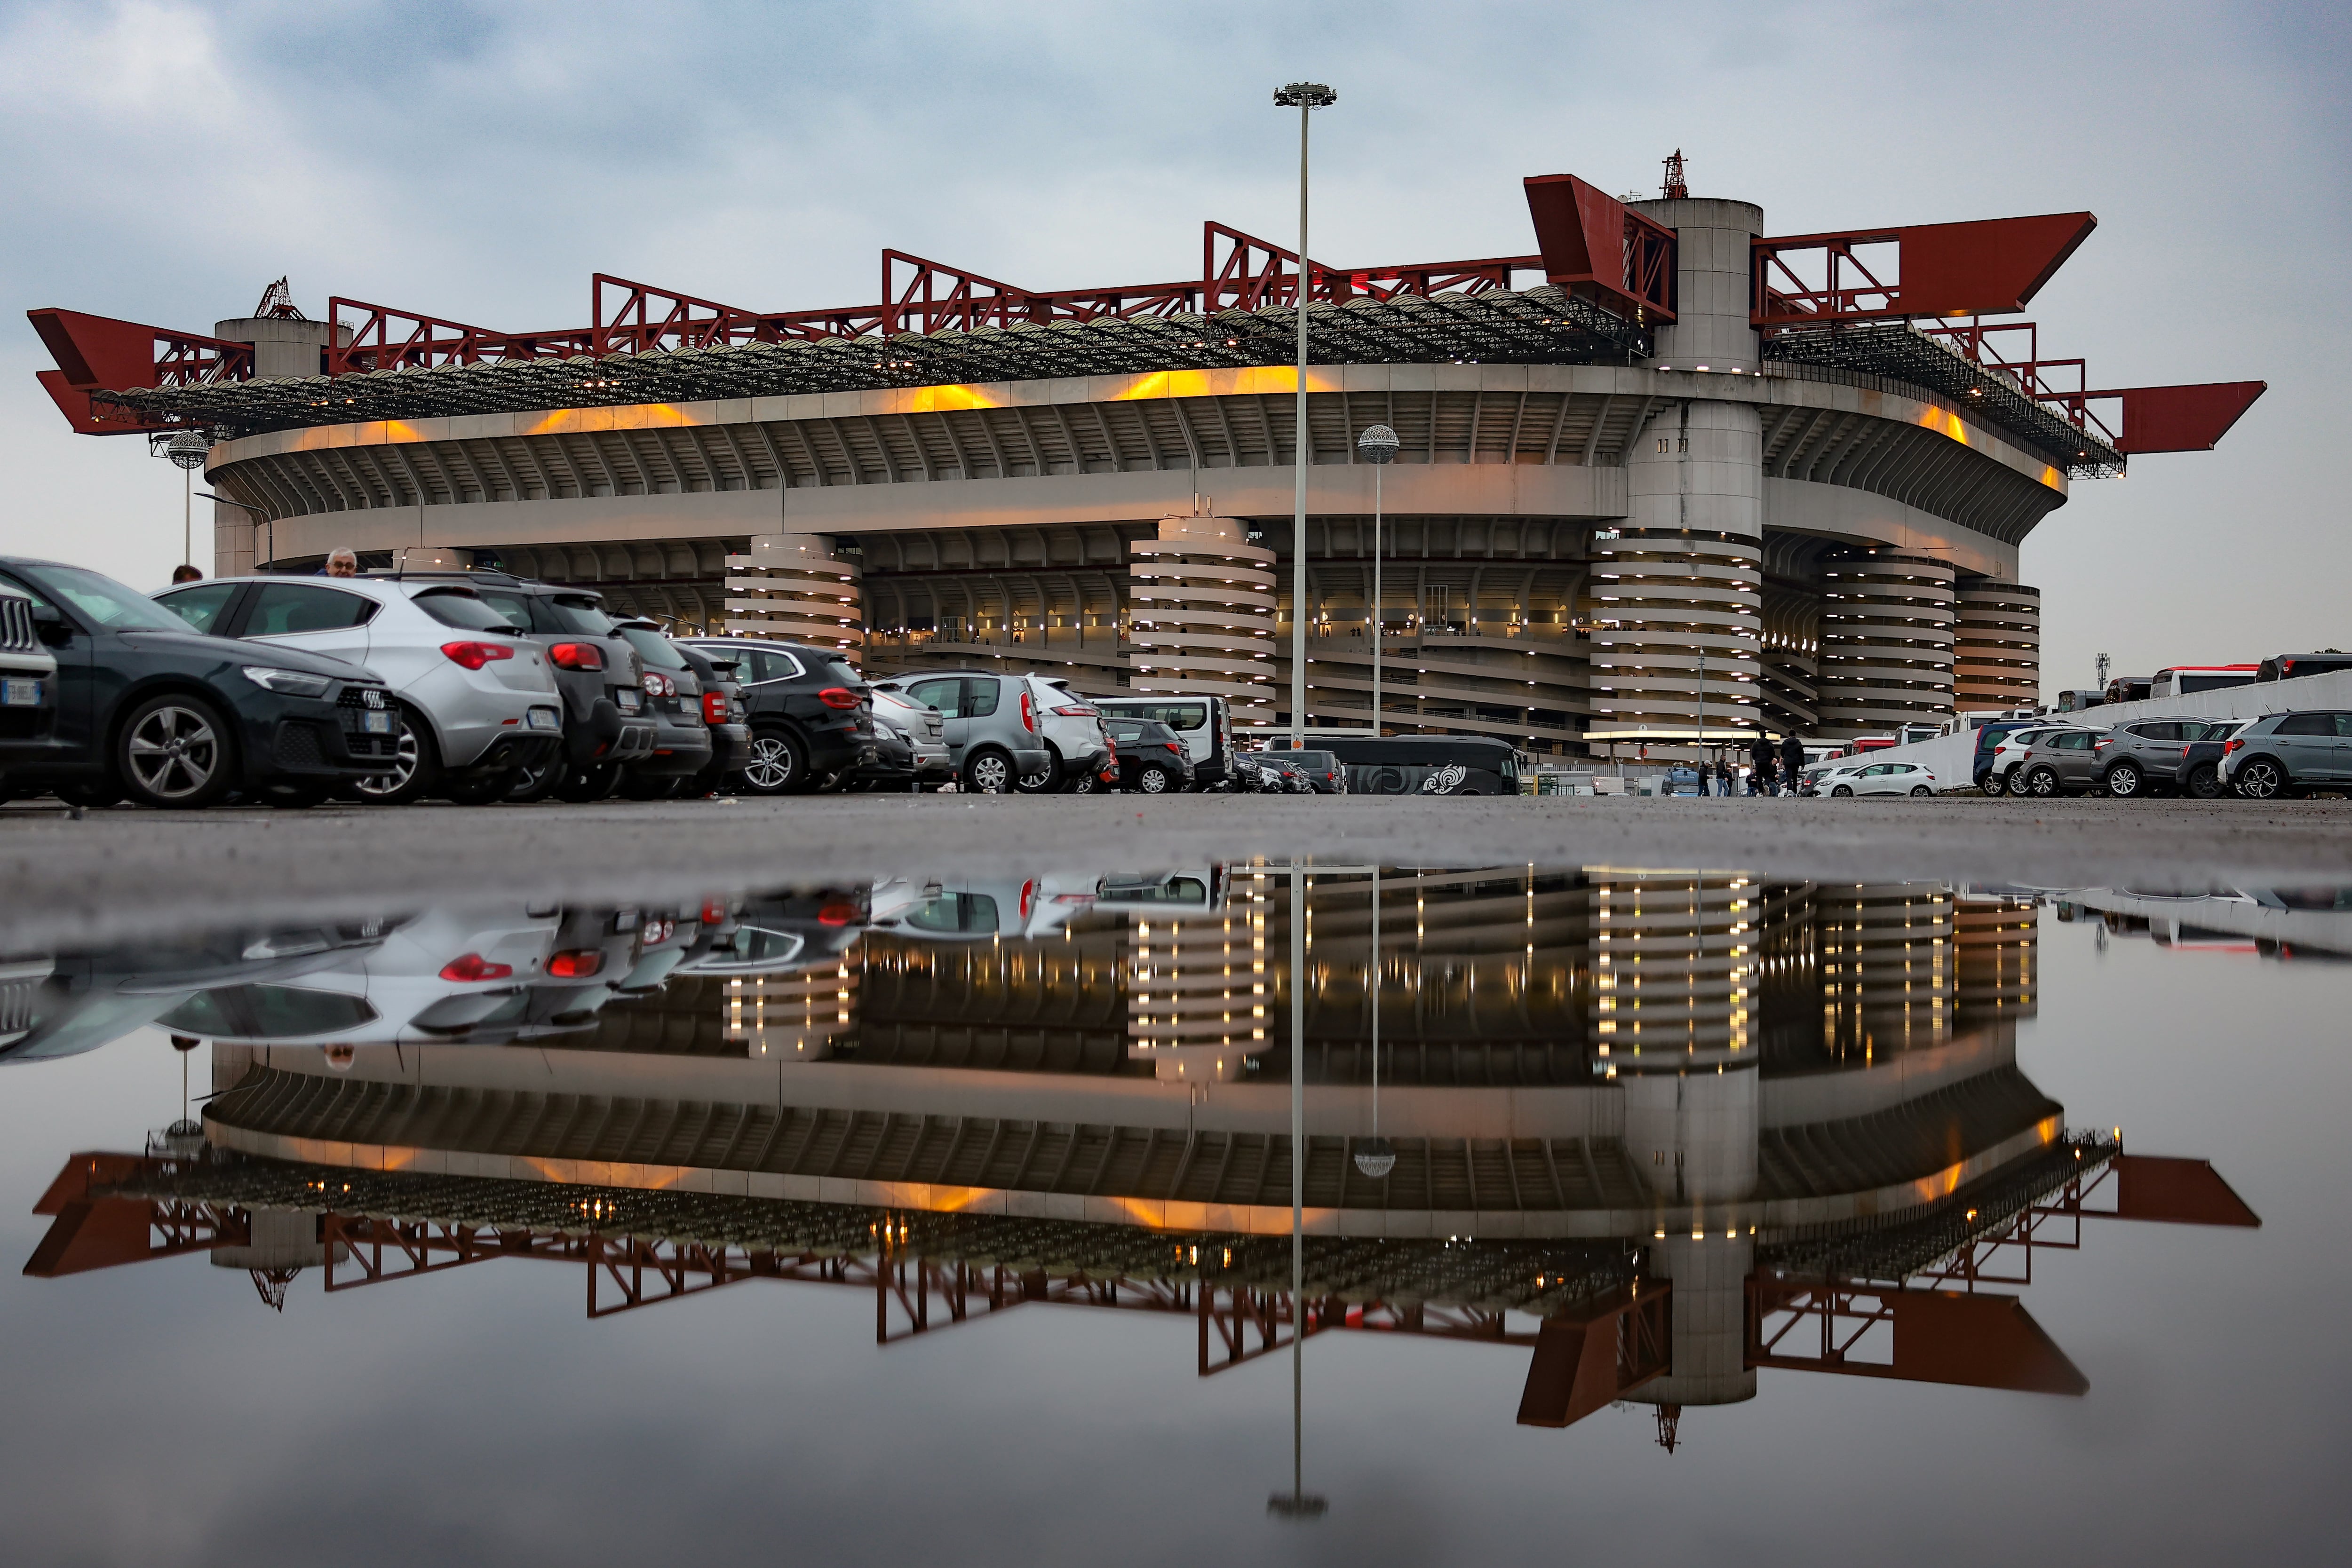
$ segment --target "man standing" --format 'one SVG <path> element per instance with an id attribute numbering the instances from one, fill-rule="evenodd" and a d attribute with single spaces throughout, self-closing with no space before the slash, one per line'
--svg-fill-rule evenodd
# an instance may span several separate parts
<path id="1" fill-rule="evenodd" d="M 334 578 L 352 578 L 359 574 L 355 552 L 347 548 L 337 548 L 328 555 L 322 575 Z"/>
<path id="2" fill-rule="evenodd" d="M 1797 793 L 1805 760 L 1804 747 L 1792 729 L 1784 735 L 1780 750 L 1782 768 L 1790 794 Z"/>
<path id="3" fill-rule="evenodd" d="M 1772 776 L 1775 765 L 1775 755 L 1767 733 L 1759 730 L 1748 749 L 1752 768 L 1749 794 L 1760 796 L 1775 792 Z"/>
<path id="4" fill-rule="evenodd" d="M 1703 758 L 1697 768 L 1697 778 L 1698 783 L 1697 793 L 1702 799 L 1712 794 L 1713 768 L 1710 760 Z"/>

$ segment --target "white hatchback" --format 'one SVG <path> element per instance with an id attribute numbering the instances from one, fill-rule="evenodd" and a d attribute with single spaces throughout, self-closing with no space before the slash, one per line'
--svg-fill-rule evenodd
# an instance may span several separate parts
<path id="1" fill-rule="evenodd" d="M 1923 765 L 1908 762 L 1876 762 L 1856 759 L 1845 766 L 1830 768 L 1820 779 L 1819 792 L 1834 797 L 1886 794 L 1912 796 L 1931 796 L 1936 791 L 1936 776 Z"/>
<path id="2" fill-rule="evenodd" d="M 378 674 L 400 703 L 406 722 L 398 770 L 354 786 L 362 799 L 394 804 L 436 792 L 469 804 L 500 800 L 526 767 L 539 765 L 562 744 L 562 702 L 545 651 L 466 585 L 441 575 L 408 580 L 394 575 L 329 579 L 278 575 L 214 580 L 167 590 L 153 596 L 200 632 L 295 647 L 349 660 Z"/>

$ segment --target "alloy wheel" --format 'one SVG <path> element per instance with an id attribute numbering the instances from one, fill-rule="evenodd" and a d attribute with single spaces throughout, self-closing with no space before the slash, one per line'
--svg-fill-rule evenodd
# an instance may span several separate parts
<path id="1" fill-rule="evenodd" d="M 1013 777 L 1010 764 L 1002 757 L 993 753 L 984 753 L 971 763 L 969 769 L 970 783 L 977 793 L 1003 793 L 1009 787 Z"/>
<path id="2" fill-rule="evenodd" d="M 781 735 L 763 734 L 754 737 L 750 758 L 742 771 L 745 780 L 755 789 L 764 792 L 782 792 L 796 781 L 799 770 L 798 759 L 790 741 Z"/>
<path id="3" fill-rule="evenodd" d="M 2129 764 L 2122 764 L 2111 770 L 2107 781 L 2108 794 L 2119 798 L 2127 798 L 2138 794 L 2142 781 L 2138 768 Z"/>
<path id="4" fill-rule="evenodd" d="M 2059 789 L 2059 781 L 2055 771 L 2047 768 L 2035 769 L 2028 778 L 2028 786 L 2032 794 L 2038 798 L 2047 798 L 2056 795 Z"/>
<path id="5" fill-rule="evenodd" d="M 211 783 L 221 762 L 220 740 L 208 718 L 194 709 L 174 703 L 159 706 L 142 716 L 128 738 L 126 762 L 140 790 L 152 800 L 166 802 L 183 800 L 200 794 Z"/>
<path id="6" fill-rule="evenodd" d="M 1169 789 L 1171 781 L 1166 770 L 1156 767 L 1143 768 L 1138 781 L 1138 789 L 1145 793 L 1164 793 Z"/>
<path id="7" fill-rule="evenodd" d="M 421 758 L 420 742 L 415 726 L 404 726 L 395 747 L 396 771 L 371 774 L 355 782 L 352 788 L 363 798 L 377 799 L 396 795 L 407 788 L 415 777 Z"/>
<path id="8" fill-rule="evenodd" d="M 2248 798 L 2257 800 L 2271 800 L 2280 794 L 2284 787 L 2284 779 L 2279 767 L 2265 758 L 2250 763 L 2240 769 L 2237 785 L 2240 793 Z"/>

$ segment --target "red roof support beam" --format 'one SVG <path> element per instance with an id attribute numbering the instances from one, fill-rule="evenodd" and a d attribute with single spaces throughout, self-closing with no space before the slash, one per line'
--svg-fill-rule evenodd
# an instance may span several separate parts
<path id="1" fill-rule="evenodd" d="M 59 367 L 37 377 L 77 433 L 89 434 L 133 434 L 166 425 L 116 413 L 103 418 L 92 410 L 89 393 L 250 379 L 253 362 L 252 345 L 58 308 L 28 310 L 27 318 Z"/>
<path id="2" fill-rule="evenodd" d="M 594 353 L 594 329 L 568 329 L 535 334 L 509 334 L 338 297 L 329 299 L 326 319 L 331 324 L 331 341 L 326 352 L 327 375 Z"/>
<path id="3" fill-rule="evenodd" d="M 698 349 L 752 340 L 773 340 L 778 334 L 757 313 L 597 272 L 592 278 L 592 352 L 599 355 L 677 349 Z M 607 291 L 620 295 L 607 315 Z"/>
<path id="4" fill-rule="evenodd" d="M 1675 319 L 1677 245 L 1674 232 L 1629 209 L 1623 203 L 1571 174 L 1527 177 L 1525 190 L 1548 280 L 1574 292 L 1595 297 L 1617 313 L 1645 321 L 1670 322 Z"/>
<path id="5" fill-rule="evenodd" d="M 2109 1218 L 2170 1223 L 2259 1228 L 2262 1220 L 2207 1161 L 2190 1158 L 2118 1155 L 2113 1161 L 2117 1179 L 2116 1205 Z M 2099 1215 L 2101 1211 L 2085 1209 L 2085 1214 Z"/>
<path id="6" fill-rule="evenodd" d="M 1556 1427 L 1567 1427 L 1671 1370 L 1671 1283 L 1653 1281 L 1650 1291 L 1620 1291 L 1594 1304 L 1580 1316 L 1547 1318 L 1540 1325 L 1517 1416 L 1519 1425 Z"/>
<path id="7" fill-rule="evenodd" d="M 1751 320 L 1759 328 L 1884 319 L 2009 313 L 2021 309 L 2097 225 L 2092 213 L 2075 213 L 1783 237 L 1760 237 L 1753 241 Z M 1894 246 L 1892 263 L 1882 256 L 1862 257 L 1858 249 Z M 1791 258 L 1818 252 L 1818 259 L 1801 272 Z"/>
<path id="8" fill-rule="evenodd" d="M 2094 401 L 2111 400 L 2120 403 L 2121 412 L 2115 448 L 2126 456 L 2144 454 L 2210 450 L 2267 388 L 2267 382 L 2245 382 L 2095 391 L 2050 396 L 2045 399 L 2078 414 L 2087 412 L 2083 405 Z"/>
<path id="9" fill-rule="evenodd" d="M 1032 291 L 893 249 L 882 251 L 882 305 L 879 329 L 886 336 L 909 331 L 928 334 L 940 329 L 968 331 L 982 327 L 1005 328 L 1019 320 L 1041 322 L 1053 319 L 1052 305 Z"/>

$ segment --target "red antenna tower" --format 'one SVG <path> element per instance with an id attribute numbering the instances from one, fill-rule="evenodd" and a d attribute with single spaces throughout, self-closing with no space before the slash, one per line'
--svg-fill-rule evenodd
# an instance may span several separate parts
<path id="1" fill-rule="evenodd" d="M 1663 199 L 1673 200 L 1687 199 L 1689 194 L 1685 175 L 1684 153 L 1677 148 L 1672 155 L 1663 161 L 1664 168 Z"/>
<path id="2" fill-rule="evenodd" d="M 282 277 L 266 288 L 253 314 L 257 318 L 272 318 L 299 320 L 306 319 L 292 300 L 288 277 Z"/>

